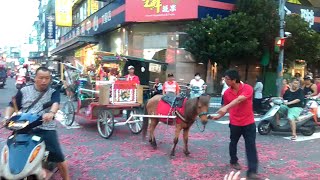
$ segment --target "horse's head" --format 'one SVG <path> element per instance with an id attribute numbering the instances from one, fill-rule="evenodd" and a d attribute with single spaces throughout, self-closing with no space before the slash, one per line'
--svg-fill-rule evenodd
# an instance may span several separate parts
<path id="1" fill-rule="evenodd" d="M 208 122 L 209 106 L 210 99 L 211 97 L 207 95 L 204 95 L 197 98 L 197 113 L 202 123 L 205 124 Z"/>

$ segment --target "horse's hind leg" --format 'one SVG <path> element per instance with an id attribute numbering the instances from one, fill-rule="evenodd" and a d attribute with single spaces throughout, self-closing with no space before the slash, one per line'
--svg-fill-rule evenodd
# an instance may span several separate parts
<path id="1" fill-rule="evenodd" d="M 179 135 L 182 129 L 181 124 L 177 124 L 176 126 L 175 133 L 175 137 L 173 143 L 174 143 L 172 148 L 171 151 L 170 155 L 173 156 L 175 156 L 175 149 L 179 139 Z"/>
<path id="2" fill-rule="evenodd" d="M 155 129 L 159 122 L 159 120 L 157 119 L 151 119 L 150 129 L 149 134 L 150 134 L 149 141 L 152 147 L 155 149 L 157 148 L 157 145 L 154 133 Z"/>
<path id="3" fill-rule="evenodd" d="M 188 136 L 190 128 L 191 127 L 187 127 L 189 128 L 183 129 L 183 134 L 184 146 L 184 150 L 183 151 L 186 156 L 188 156 L 190 153 L 188 149 Z"/>

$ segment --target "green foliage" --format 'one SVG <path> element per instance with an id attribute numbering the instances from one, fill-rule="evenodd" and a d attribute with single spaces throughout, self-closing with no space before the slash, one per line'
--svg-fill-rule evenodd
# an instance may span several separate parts
<path id="1" fill-rule="evenodd" d="M 301 59 L 305 60 L 309 63 L 311 63 L 316 62 L 320 60 L 320 35 L 309 27 L 309 24 L 306 22 L 298 15 L 292 14 L 294 15 L 287 16 L 286 19 L 286 31 L 292 33 L 292 37 L 288 38 L 285 44 L 285 55 L 287 60 L 292 61 L 296 60 L 297 59 Z"/>
<path id="2" fill-rule="evenodd" d="M 257 38 L 260 44 L 259 51 L 262 52 L 264 48 L 272 49 L 272 48 L 274 44 L 274 38 L 278 36 L 279 28 L 279 17 L 277 7 L 278 9 L 278 5 L 276 1 L 268 0 L 238 0 L 237 3 L 237 11 L 245 13 L 250 16 L 254 17 L 252 21 L 253 24 L 255 24 L 255 28 L 253 29 L 255 37 Z"/>
<path id="3" fill-rule="evenodd" d="M 227 67 L 230 60 L 235 60 L 239 58 L 255 57 L 260 60 L 264 52 L 270 54 L 275 63 L 278 57 L 274 55 L 275 38 L 279 36 L 279 17 L 277 8 L 278 6 L 277 2 L 272 0 L 237 0 L 237 9 L 229 16 L 225 18 L 218 17 L 214 19 L 211 17 L 204 18 L 199 22 L 194 22 L 188 26 L 187 32 L 190 37 L 185 44 L 186 50 L 192 53 L 198 62 L 206 63 L 210 60 Z M 303 59 L 312 62 L 320 60 L 320 37 L 318 33 L 309 28 L 308 24 L 297 15 L 291 15 L 286 17 L 286 29 L 284 30 L 292 33 L 292 37 L 287 39 L 285 46 L 285 53 L 286 59 L 292 61 L 296 59 Z"/>
<path id="4" fill-rule="evenodd" d="M 207 17 L 207 18 L 201 20 L 201 22 L 194 22 L 188 25 L 187 34 L 189 35 L 189 39 L 185 44 L 186 50 L 192 53 L 196 60 L 200 62 L 208 63 L 208 60 L 212 58 L 214 53 L 209 51 L 209 45 L 213 43 L 209 41 L 208 34 L 208 30 L 212 27 L 216 26 L 215 19 L 214 21 L 211 17 Z"/>
<path id="5" fill-rule="evenodd" d="M 254 37 L 252 31 L 255 27 L 255 25 L 251 23 L 254 17 L 248 16 L 244 13 L 235 13 L 225 18 L 219 17 L 216 19 L 209 17 L 202 19 L 200 23 L 194 23 L 190 25 L 187 31 L 189 38 L 185 45 L 187 50 L 191 52 L 195 57 L 198 61 L 207 63 L 209 59 L 210 60 L 217 62 L 226 67 L 228 60 L 238 57 L 244 57 L 253 55 L 256 51 L 259 44 L 257 38 Z"/>

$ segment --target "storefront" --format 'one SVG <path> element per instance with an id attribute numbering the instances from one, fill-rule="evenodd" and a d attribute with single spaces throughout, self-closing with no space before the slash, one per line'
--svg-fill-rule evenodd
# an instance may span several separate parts
<path id="1" fill-rule="evenodd" d="M 194 21 L 209 15 L 213 17 L 219 16 L 227 16 L 235 7 L 235 0 L 200 0 L 196 1 L 184 0 L 175 1 L 169 0 L 148 1 L 134 0 L 117 0 L 104 7 L 93 14 L 86 19 L 61 38 L 57 47 L 51 52 L 53 55 L 58 54 L 64 56 L 65 61 L 73 62 L 77 61 L 86 66 L 90 66 L 94 61 L 92 54 L 96 51 L 104 51 L 149 59 L 155 59 L 169 64 L 166 70 L 175 74 L 177 80 L 187 83 L 191 80 L 196 72 L 200 72 L 204 78 L 208 73 L 210 77 L 207 81 L 212 81 L 220 67 L 213 66 L 206 71 L 204 64 L 196 64 L 190 53 L 183 49 L 183 45 L 186 37 L 185 30 L 187 22 Z M 311 27 L 320 32 L 320 11 L 313 8 L 309 8 L 294 4 L 287 3 L 286 8 L 287 14 L 294 13 L 298 13 L 309 22 Z M 251 74 L 243 74 L 248 77 L 254 77 L 261 71 L 259 63 L 253 63 L 253 65 L 246 66 L 234 64 L 239 68 Z M 254 78 L 249 79 L 254 83 Z M 164 75 L 161 79 L 164 80 Z"/>
<path id="2" fill-rule="evenodd" d="M 203 65 L 196 64 L 191 55 L 182 48 L 186 34 L 185 35 L 186 22 L 196 20 L 207 16 L 208 14 L 214 17 L 218 15 L 226 16 L 234 8 L 233 1 L 226 1 L 222 2 L 207 0 L 195 1 L 183 0 L 177 1 L 165 0 L 155 1 L 158 3 L 151 3 L 151 1 L 131 0 L 118 0 L 104 7 L 90 16 L 77 26 L 61 38 L 57 48 L 50 53 L 54 54 L 64 55 L 64 60 L 72 62 L 77 60 L 86 65 L 90 65 L 93 61 L 91 57 L 92 51 L 105 51 L 148 59 L 155 59 L 169 64 L 167 71 L 175 74 L 177 80 L 188 82 L 192 79 L 195 72 L 203 72 Z"/>

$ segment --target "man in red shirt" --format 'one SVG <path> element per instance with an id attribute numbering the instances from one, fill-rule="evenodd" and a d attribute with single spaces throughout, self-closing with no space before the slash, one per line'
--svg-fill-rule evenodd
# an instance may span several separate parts
<path id="1" fill-rule="evenodd" d="M 256 128 L 252 104 L 253 100 L 253 89 L 250 85 L 240 82 L 240 78 L 239 73 L 235 70 L 228 70 L 225 74 L 225 81 L 229 87 L 224 94 L 224 106 L 218 110 L 217 115 L 213 117 L 214 121 L 222 117 L 229 111 L 230 117 L 230 137 L 229 152 L 231 159 L 230 161 L 231 167 L 239 171 L 242 168 L 238 162 L 237 151 L 237 144 L 241 136 L 243 136 L 245 141 L 245 145 L 248 164 L 247 179 L 259 179 L 257 175 L 258 163 L 258 159 L 256 147 Z"/>
<path id="2" fill-rule="evenodd" d="M 132 65 L 128 66 L 128 70 L 129 74 L 125 76 L 125 77 L 127 81 L 131 81 L 136 83 L 138 85 L 140 84 L 140 80 L 139 77 L 134 74 L 134 66 L 130 66 Z"/>

